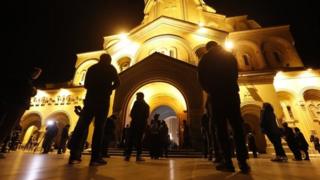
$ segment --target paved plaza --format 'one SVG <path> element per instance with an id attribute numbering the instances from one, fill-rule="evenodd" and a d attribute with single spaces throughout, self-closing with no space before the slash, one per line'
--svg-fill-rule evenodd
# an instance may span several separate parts
<path id="1" fill-rule="evenodd" d="M 129 162 L 125 162 L 122 157 L 110 157 L 106 166 L 94 167 L 88 167 L 90 156 L 83 156 L 83 163 L 71 166 L 67 164 L 68 156 L 64 155 L 51 154 L 47 155 L 18 152 L 13 152 L 6 155 L 6 159 L 0 159 L 0 180 L 32 180 L 37 179 L 51 180 L 55 179 L 72 180 L 80 179 L 97 180 L 145 180 L 175 180 L 188 180 L 195 179 L 204 180 L 223 179 L 256 180 L 260 179 L 267 180 L 296 180 L 300 179 L 307 180 L 307 179 L 314 180 L 320 179 L 320 157 L 312 158 L 310 162 L 305 161 L 299 162 L 290 160 L 288 163 L 272 163 L 266 156 L 256 159 L 250 159 L 249 162 L 252 168 L 252 172 L 248 175 L 237 173 L 228 173 L 216 171 L 211 162 L 198 158 L 178 158 L 155 160 L 146 159 L 146 161 L 137 163 L 134 158 Z"/>

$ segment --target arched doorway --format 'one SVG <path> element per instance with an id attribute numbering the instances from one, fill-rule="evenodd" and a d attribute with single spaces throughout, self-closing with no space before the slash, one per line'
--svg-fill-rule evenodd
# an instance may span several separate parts
<path id="1" fill-rule="evenodd" d="M 316 89 L 307 89 L 303 94 L 303 95 L 305 102 L 305 106 L 309 114 L 309 117 L 311 117 L 311 123 L 314 123 L 315 125 L 311 130 L 311 134 L 318 135 L 320 134 L 320 95 L 320 90 Z"/>
<path id="2" fill-rule="evenodd" d="M 160 114 L 160 115 L 159 119 L 165 121 L 168 127 L 169 131 L 170 140 L 176 144 L 177 145 L 179 145 L 180 139 L 180 133 L 179 129 L 180 121 L 181 121 L 177 116 L 177 114 L 171 107 L 167 106 L 160 106 L 158 107 L 152 111 L 152 112 L 149 119 L 151 120 L 154 115 L 156 114 Z"/>
<path id="3" fill-rule="evenodd" d="M 22 143 L 22 146 L 26 145 L 26 144 L 30 138 L 33 134 L 38 133 L 38 132 L 41 128 L 41 118 L 39 114 L 35 113 L 30 113 L 32 114 L 28 114 L 21 119 L 20 124 L 22 131 L 20 139 Z"/>
<path id="4" fill-rule="evenodd" d="M 172 85 L 168 83 L 162 82 L 152 82 L 141 87 L 134 92 L 127 105 L 126 115 L 126 119 L 125 125 L 129 124 L 131 120 L 130 116 L 130 111 L 136 98 L 135 94 L 138 92 L 143 92 L 145 95 L 145 101 L 149 104 L 151 113 L 149 117 L 148 122 L 149 124 L 155 113 L 160 114 L 160 119 L 165 120 L 167 124 L 169 129 L 169 133 L 171 133 L 171 137 L 173 141 L 179 145 L 179 133 L 180 135 L 179 129 L 180 121 L 188 118 L 185 113 L 187 110 L 187 104 L 185 99 L 181 92 L 177 88 Z"/>
<path id="5" fill-rule="evenodd" d="M 48 126 L 52 124 L 52 122 L 56 122 L 57 128 L 58 126 L 58 131 L 57 135 L 54 140 L 55 147 L 56 146 L 60 144 L 60 141 L 63 128 L 67 125 L 69 124 L 70 126 L 70 121 L 68 116 L 63 112 L 56 112 L 49 116 L 46 120 L 46 126 Z"/>
<path id="6" fill-rule="evenodd" d="M 201 148 L 200 120 L 204 110 L 204 95 L 197 78 L 197 70 L 195 66 L 189 64 L 165 55 L 154 53 L 121 73 L 120 76 L 121 85 L 116 91 L 114 98 L 113 113 L 119 117 L 117 133 L 119 137 L 123 128 L 130 121 L 129 112 L 135 99 L 135 93 L 141 91 L 145 93 L 145 98 L 151 107 L 151 112 L 161 106 L 167 106 L 174 110 L 179 120 L 186 120 L 190 127 L 190 131 L 193 148 L 197 149 Z"/>
<path id="7" fill-rule="evenodd" d="M 266 149 L 267 145 L 265 137 L 261 130 L 260 125 L 260 113 L 261 107 L 255 104 L 247 104 L 241 108 L 242 116 L 242 117 L 244 121 L 244 131 L 246 136 L 249 132 L 252 132 L 255 138 L 255 140 L 258 152 L 262 153 L 266 153 Z"/>
<path id="8" fill-rule="evenodd" d="M 255 138 L 255 140 L 258 152 L 262 153 L 266 153 L 266 142 L 264 134 L 261 131 L 260 126 L 260 122 L 259 117 L 256 116 L 251 114 L 247 114 L 243 116 L 243 118 L 245 122 L 245 132 L 246 136 L 249 132 L 252 132 Z"/>

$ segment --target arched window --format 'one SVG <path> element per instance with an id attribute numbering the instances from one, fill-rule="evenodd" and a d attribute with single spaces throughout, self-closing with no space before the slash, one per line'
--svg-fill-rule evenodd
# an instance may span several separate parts
<path id="1" fill-rule="evenodd" d="M 83 83 L 84 83 L 87 70 L 88 69 L 84 69 L 79 73 L 81 73 L 80 78 L 81 76 L 81 80 L 80 80 L 78 85 L 83 85 Z"/>
<path id="2" fill-rule="evenodd" d="M 287 105 L 286 108 L 291 119 L 294 119 L 294 116 L 292 111 L 291 106 Z"/>
<path id="3" fill-rule="evenodd" d="M 249 60 L 249 56 L 246 54 L 245 54 L 241 57 L 243 57 L 244 63 L 247 67 L 248 66 L 250 65 Z"/>
<path id="4" fill-rule="evenodd" d="M 282 62 L 279 52 L 273 52 L 274 58 L 280 65 Z"/>
<path id="5" fill-rule="evenodd" d="M 151 50 L 149 54 L 151 55 L 152 54 L 156 52 L 169 56 L 175 58 L 177 58 L 177 49 L 174 47 L 164 47 L 160 48 Z"/>
<path id="6" fill-rule="evenodd" d="M 118 63 L 119 68 L 121 72 L 129 68 L 130 67 L 131 59 L 128 57 L 124 57 L 120 59 L 119 59 L 117 63 Z"/>
<path id="7" fill-rule="evenodd" d="M 88 60 L 84 62 L 77 68 L 73 82 L 74 85 L 76 86 L 80 86 L 84 85 L 85 78 L 87 70 L 93 65 L 97 63 L 99 61 L 95 59 L 90 59 L 92 60 Z"/>

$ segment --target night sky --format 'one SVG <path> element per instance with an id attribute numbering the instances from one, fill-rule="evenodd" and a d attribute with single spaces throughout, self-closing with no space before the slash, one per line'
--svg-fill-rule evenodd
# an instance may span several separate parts
<path id="1" fill-rule="evenodd" d="M 127 31 L 140 24 L 143 18 L 144 0 L 51 0 L 47 1 L 39 0 L 25 0 L 18 4 L 14 2 L 8 3 L 4 6 L 9 12 L 1 11 L 1 18 L 3 18 L 2 35 L 6 41 L 1 42 L 7 45 L 2 49 L 6 54 L 1 58 L 10 59 L 16 59 L 17 65 L 34 64 L 43 68 L 43 73 L 40 79 L 38 80 L 39 84 L 64 82 L 69 80 L 73 77 L 76 58 L 76 53 L 98 50 L 102 49 L 103 39 L 104 36 L 116 34 L 122 31 Z M 320 51 L 319 45 L 320 21 L 320 17 L 315 0 L 230 0 L 206 0 L 207 4 L 215 8 L 219 14 L 224 14 L 228 16 L 242 15 L 246 14 L 251 19 L 255 20 L 264 27 L 290 24 L 292 33 L 295 39 L 297 50 L 303 61 L 306 66 L 315 66 L 320 67 L 320 60 L 317 55 Z M 290 6 L 286 5 L 290 2 Z"/>

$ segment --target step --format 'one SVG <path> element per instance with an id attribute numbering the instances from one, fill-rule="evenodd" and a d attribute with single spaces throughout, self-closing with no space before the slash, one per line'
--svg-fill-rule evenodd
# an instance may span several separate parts
<path id="1" fill-rule="evenodd" d="M 192 150 L 172 150 L 174 151 L 169 151 L 168 154 L 169 157 L 180 158 L 199 158 L 203 157 L 202 152 L 200 152 Z M 124 150 L 119 148 L 110 148 L 109 151 L 109 155 L 112 156 L 123 156 L 124 152 Z M 141 155 L 144 157 L 149 157 L 149 151 L 145 150 L 143 150 Z M 84 155 L 90 155 L 91 153 L 91 149 L 88 149 L 83 152 Z M 136 153 L 136 151 L 134 149 L 132 152 L 132 155 L 135 155 Z"/>

